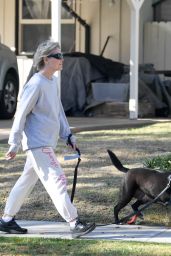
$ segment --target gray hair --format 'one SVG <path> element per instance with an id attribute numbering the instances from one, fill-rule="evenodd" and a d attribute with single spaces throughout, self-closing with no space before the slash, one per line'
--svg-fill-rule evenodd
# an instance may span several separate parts
<path id="1" fill-rule="evenodd" d="M 41 70 L 44 66 L 44 62 L 43 58 L 48 56 L 53 50 L 57 48 L 60 49 L 60 46 L 58 42 L 55 42 L 51 40 L 47 40 L 43 42 L 39 44 L 39 45 L 34 55 L 33 62 L 33 67 L 37 69 L 37 70 Z"/>

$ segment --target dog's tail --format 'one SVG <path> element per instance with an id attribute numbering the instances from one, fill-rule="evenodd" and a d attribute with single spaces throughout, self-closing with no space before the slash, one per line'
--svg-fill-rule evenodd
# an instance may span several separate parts
<path id="1" fill-rule="evenodd" d="M 113 152 L 109 150 L 107 150 L 108 153 L 113 164 L 116 168 L 122 172 L 126 173 L 129 169 L 123 166 L 122 164 Z"/>

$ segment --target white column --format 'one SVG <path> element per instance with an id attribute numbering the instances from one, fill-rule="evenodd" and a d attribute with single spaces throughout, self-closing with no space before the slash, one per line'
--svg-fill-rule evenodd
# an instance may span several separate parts
<path id="1" fill-rule="evenodd" d="M 59 42 L 60 44 L 61 42 L 61 0 L 51 0 L 51 38 L 54 40 Z"/>
<path id="2" fill-rule="evenodd" d="M 59 42 L 60 46 L 61 44 L 61 0 L 51 0 L 51 37 L 54 41 Z M 59 90 L 60 92 L 61 84 L 61 77 L 59 72 L 57 72 L 54 74 L 58 77 L 59 85 Z"/>
<path id="3" fill-rule="evenodd" d="M 138 117 L 138 77 L 139 57 L 139 21 L 140 9 L 144 1 L 145 0 L 128 0 L 131 10 L 131 29 L 130 48 L 130 92 L 129 105 L 130 119 L 137 119 Z"/>

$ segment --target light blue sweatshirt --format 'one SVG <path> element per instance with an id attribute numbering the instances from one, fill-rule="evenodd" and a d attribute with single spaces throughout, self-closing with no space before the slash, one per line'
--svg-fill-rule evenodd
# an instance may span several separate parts
<path id="1" fill-rule="evenodd" d="M 50 80 L 40 73 L 33 74 L 33 76 L 24 87 L 23 91 L 21 95 L 18 107 L 10 134 L 8 143 L 11 145 L 10 150 L 16 152 L 17 152 L 22 141 L 23 150 L 26 150 L 45 146 L 49 146 L 55 148 L 59 137 L 66 140 L 69 134 L 71 133 L 69 125 L 64 112 L 57 87 L 57 79 L 54 75 L 51 80 Z"/>

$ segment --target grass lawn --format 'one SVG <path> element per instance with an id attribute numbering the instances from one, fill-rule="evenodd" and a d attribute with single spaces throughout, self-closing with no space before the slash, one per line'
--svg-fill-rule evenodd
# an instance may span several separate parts
<path id="1" fill-rule="evenodd" d="M 150 243 L 128 242 L 101 241 L 79 240 L 69 240 L 47 239 L 41 239 L 33 238 L 35 239 L 9 238 L 0 238 L 0 255 L 15 256 L 13 255 L 22 256 L 26 255 L 35 256 L 44 255 L 48 256 L 52 255 L 63 256 L 120 256 L 167 256 L 171 255 L 171 244 L 154 244 Z"/>
<path id="2" fill-rule="evenodd" d="M 79 168 L 77 188 L 74 202 L 78 210 L 81 217 L 87 221 L 94 221 L 99 224 L 113 223 L 113 206 L 117 201 L 119 189 L 123 175 L 113 167 L 109 158 L 106 150 L 109 149 L 116 153 L 123 164 L 128 167 L 135 167 L 142 166 L 145 161 L 156 156 L 162 156 L 170 153 L 171 143 L 171 122 L 164 122 L 135 129 L 129 129 L 109 130 L 77 133 L 78 145 L 82 154 L 82 160 Z M 127 242 L 128 243 L 78 240 L 52 240 L 30 239 L 0 238 L 0 255 L 118 255 L 171 255 L 171 250 L 170 245 L 146 244 Z M 40 182 L 38 182 L 30 195 L 29 195 L 17 216 L 18 219 L 37 220 L 45 220 L 62 221 L 45 190 Z M 21 173 L 25 162 L 25 156 L 22 152 L 18 154 L 15 160 L 8 162 L 4 160 L 4 155 L 8 148 L 7 144 L 0 144 L 0 215 L 2 215 L 7 197 L 12 187 Z M 144 211 L 145 216 L 145 220 L 141 223 L 147 225 L 167 225 L 169 222 L 169 212 L 164 206 L 154 205 Z M 63 161 L 63 156 L 69 153 L 63 142 L 59 142 L 56 152 L 57 157 L 63 168 L 68 179 L 68 191 L 71 193 L 73 175 L 76 160 L 68 161 Z M 129 204 L 121 213 L 119 217 L 123 217 L 132 211 Z"/>

